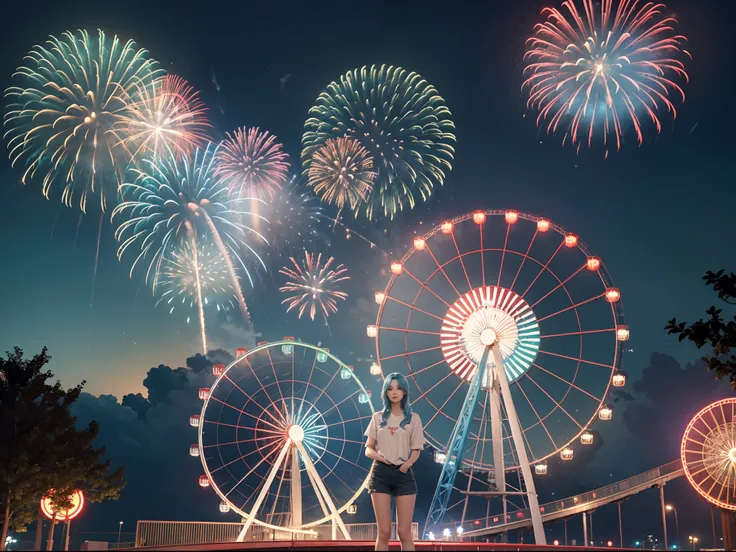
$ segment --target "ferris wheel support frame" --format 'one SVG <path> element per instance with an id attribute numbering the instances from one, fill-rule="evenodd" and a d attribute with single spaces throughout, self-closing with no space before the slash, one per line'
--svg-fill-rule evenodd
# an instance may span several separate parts
<path id="1" fill-rule="evenodd" d="M 441 524 L 448 507 L 449 500 L 453 490 L 457 472 L 458 462 L 462 462 L 462 458 L 469 428 L 472 418 L 472 414 L 487 368 L 487 364 L 490 348 L 486 347 L 483 352 L 475 374 L 471 381 L 456 424 L 450 437 L 449 444 L 443 466 L 424 526 L 424 535 L 431 533 L 437 525 Z"/>
<path id="2" fill-rule="evenodd" d="M 244 542 L 248 530 L 256 519 L 256 515 L 265 498 L 272 483 L 284 462 L 292 461 L 292 473 L 298 473 L 298 456 L 302 458 L 305 468 L 325 515 L 333 514 L 333 539 L 334 541 L 337 526 L 343 534 L 346 541 L 351 539 L 349 533 L 312 461 L 302 443 L 298 438 L 294 440 L 288 438 L 274 463 L 260 492 L 235 542 Z M 298 519 L 301 524 L 301 513 L 302 509 L 301 496 L 301 485 L 298 489 L 290 498 L 292 508 L 292 520 Z M 300 475 L 292 476 L 292 481 L 300 481 Z M 291 451 L 290 460 L 285 457 Z"/>
<path id="3" fill-rule="evenodd" d="M 528 499 L 536 545 L 546 545 L 546 540 L 537 495 L 531 470 L 523 439 L 520 423 L 514 406 L 499 347 L 497 336 L 491 330 L 491 337 L 484 339 L 481 335 L 481 341 L 485 341 L 485 347 L 468 390 L 456 424 L 452 434 L 443 467 L 428 514 L 424 530 L 425 535 L 442 523 L 454 485 L 458 467 L 457 459 L 462 459 L 472 415 L 487 368 L 489 355 L 492 355 L 491 419 L 493 440 L 492 445 L 496 476 L 496 485 L 503 497 L 504 519 L 506 514 L 506 488 L 502 440 L 496 440 L 496 434 L 501 434 L 501 400 L 505 406 L 512 435 L 512 439 L 517 452 Z"/>

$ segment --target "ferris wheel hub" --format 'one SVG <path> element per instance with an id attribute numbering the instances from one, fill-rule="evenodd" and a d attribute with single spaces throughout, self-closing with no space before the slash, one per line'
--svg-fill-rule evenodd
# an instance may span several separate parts
<path id="1" fill-rule="evenodd" d="M 497 340 L 497 335 L 495 331 L 491 328 L 486 328 L 481 332 L 480 336 L 480 340 L 481 344 L 487 347 L 491 346 L 495 344 Z"/>
<path id="2" fill-rule="evenodd" d="M 515 381 L 528 371 L 538 352 L 540 343 L 540 332 L 536 317 L 529 305 L 520 295 L 508 289 L 498 286 L 484 286 L 473 289 L 457 299 L 446 312 L 440 331 L 440 339 L 442 351 L 450 368 L 460 377 L 470 381 L 483 355 L 485 348 L 493 345 L 498 346 L 503 361 L 505 374 L 510 383 Z M 482 384 L 488 387 L 490 378 Z"/>
<path id="3" fill-rule="evenodd" d="M 298 443 L 303 441 L 305 435 L 304 430 L 301 426 L 297 424 L 292 424 L 288 429 L 288 436 L 294 443 Z"/>

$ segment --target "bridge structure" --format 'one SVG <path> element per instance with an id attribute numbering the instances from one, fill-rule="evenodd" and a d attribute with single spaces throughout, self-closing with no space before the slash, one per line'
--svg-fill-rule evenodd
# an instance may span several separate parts
<path id="1" fill-rule="evenodd" d="M 603 487 L 584 493 L 540 505 L 541 516 L 544 523 L 565 519 L 583 513 L 583 524 L 586 543 L 587 541 L 587 513 L 607 504 L 619 503 L 631 496 L 651 488 L 659 488 L 662 505 L 662 513 L 666 540 L 666 525 L 664 495 L 663 487 L 667 482 L 683 476 L 684 472 L 681 460 L 677 459 L 659 467 Z M 479 519 L 481 528 L 465 531 L 462 535 L 464 539 L 503 533 L 533 526 L 530 508 L 526 508 L 507 513 L 505 520 L 503 514 Z M 462 525 L 478 525 L 474 519 L 466 519 Z M 469 493 L 481 495 L 490 493 L 468 491 Z"/>

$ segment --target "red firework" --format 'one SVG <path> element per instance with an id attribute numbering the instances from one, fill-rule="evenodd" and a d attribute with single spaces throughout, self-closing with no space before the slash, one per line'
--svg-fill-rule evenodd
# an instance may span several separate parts
<path id="1" fill-rule="evenodd" d="M 178 157 L 190 154 L 196 147 L 200 147 L 209 141 L 208 132 L 211 126 L 207 117 L 207 108 L 200 98 L 196 90 L 180 77 L 170 74 L 157 79 L 148 85 L 140 84 L 132 92 L 130 101 L 116 127 L 122 138 L 120 143 L 130 154 L 134 161 L 139 155 L 154 154 L 160 157 L 166 156 L 169 150 Z"/>
<path id="2" fill-rule="evenodd" d="M 534 26 L 534 36 L 528 39 L 524 73 L 527 77 L 522 86 L 522 90 L 528 89 L 527 107 L 538 112 L 537 126 L 546 121 L 547 133 L 555 133 L 562 123 L 564 133 L 563 146 L 568 139 L 579 148 L 582 143 L 592 144 L 594 135 L 601 135 L 607 153 L 609 134 L 615 139 L 616 147 L 620 148 L 627 124 L 633 127 L 640 145 L 643 140 L 641 117 L 648 117 L 660 133 L 661 123 L 657 113 L 663 106 L 676 118 L 676 109 L 669 97 L 675 93 L 685 100 L 684 90 L 674 81 L 680 79 L 689 80 L 684 64 L 678 57 L 691 55 L 682 47 L 687 38 L 674 32 L 675 18 L 664 16 L 665 4 L 632 0 L 602 0 L 599 11 L 592 0 L 582 0 L 583 12 L 579 11 L 575 0 L 565 0 L 561 5 L 568 12 L 568 17 L 555 7 L 542 9 L 547 21 Z"/>
<path id="3" fill-rule="evenodd" d="M 232 133 L 227 133 L 227 138 L 221 143 L 217 155 L 215 176 L 228 187 L 230 194 L 240 197 L 273 198 L 276 192 L 285 184 L 289 168 L 288 155 L 282 151 L 282 144 L 266 131 L 260 132 L 258 128 L 249 128 L 244 127 Z"/>

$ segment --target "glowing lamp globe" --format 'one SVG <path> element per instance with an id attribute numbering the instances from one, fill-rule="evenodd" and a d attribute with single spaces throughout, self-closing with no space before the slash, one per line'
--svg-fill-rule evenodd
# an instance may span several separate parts
<path id="1" fill-rule="evenodd" d="M 620 291 L 616 288 L 607 288 L 605 294 L 606 300 L 610 303 L 617 303 L 620 299 Z"/>
<path id="2" fill-rule="evenodd" d="M 422 238 L 415 238 L 413 243 L 416 250 L 421 251 L 425 249 L 426 243 L 424 239 Z"/>
<path id="3" fill-rule="evenodd" d="M 547 232 L 550 228 L 550 223 L 547 219 L 541 219 L 537 221 L 537 230 L 542 233 Z"/>
<path id="4" fill-rule="evenodd" d="M 199 478 L 199 486 L 204 488 L 205 487 L 209 487 L 210 483 L 209 479 L 207 475 L 201 475 Z"/>
<path id="5" fill-rule="evenodd" d="M 535 465 L 535 474 L 538 475 L 546 475 L 547 473 L 548 468 L 546 463 L 540 463 Z"/>
<path id="6" fill-rule="evenodd" d="M 439 451 L 435 450 L 434 453 L 434 460 L 436 463 L 443 464 L 446 460 L 447 456 L 446 453 Z"/>
<path id="7" fill-rule="evenodd" d="M 200 415 L 191 415 L 189 420 L 190 426 L 195 427 L 199 427 L 200 421 Z"/>
<path id="8" fill-rule="evenodd" d="M 371 396 L 371 392 L 372 391 L 368 390 L 359 394 L 359 403 L 365 404 L 369 402 L 370 402 Z"/>
<path id="9" fill-rule="evenodd" d="M 477 211 L 473 213 L 473 219 L 474 223 L 479 224 L 479 225 L 484 223 L 486 219 L 486 214 L 481 211 Z"/>
<path id="10" fill-rule="evenodd" d="M 367 336 L 371 338 L 375 338 L 377 335 L 377 327 L 374 325 L 371 325 L 367 326 Z"/>
<path id="11" fill-rule="evenodd" d="M 380 305 L 384 302 L 385 298 L 385 293 L 383 292 L 375 292 L 375 302 Z"/>
<path id="12" fill-rule="evenodd" d="M 625 385 L 626 381 L 626 375 L 621 371 L 617 371 L 614 375 L 612 379 L 612 385 L 615 387 L 622 387 Z"/>
<path id="13" fill-rule="evenodd" d="M 390 269 L 393 275 L 399 275 L 403 272 L 402 271 L 403 268 L 401 263 L 397 261 L 391 262 Z"/>
<path id="14" fill-rule="evenodd" d="M 452 534 L 450 529 L 449 528 L 445 528 L 443 531 L 443 536 L 448 537 L 452 536 L 450 535 Z"/>
<path id="15" fill-rule="evenodd" d="M 247 348 L 237 348 L 236 351 L 236 358 L 239 358 L 243 356 L 248 352 Z"/>
<path id="16" fill-rule="evenodd" d="M 447 221 L 441 224 L 441 232 L 444 234 L 449 234 L 453 231 L 453 226 L 452 222 Z"/>
<path id="17" fill-rule="evenodd" d="M 518 220 L 518 214 L 516 211 L 508 210 L 505 213 L 505 222 L 508 224 L 515 224 Z"/>
<path id="18" fill-rule="evenodd" d="M 227 513 L 230 511 L 230 507 L 229 504 L 223 501 L 221 501 L 219 505 L 219 511 L 222 513 Z"/>
<path id="19" fill-rule="evenodd" d="M 594 436 L 592 433 L 588 432 L 584 432 L 581 436 L 581 444 L 586 445 L 592 445 L 594 440 Z"/>
<path id="20" fill-rule="evenodd" d="M 212 368 L 212 372 L 213 376 L 218 377 L 224 373 L 225 369 L 225 365 L 223 364 L 214 364 Z"/>
<path id="21" fill-rule="evenodd" d="M 560 454 L 561 460 L 565 461 L 569 461 L 573 459 L 574 455 L 574 450 L 568 447 L 567 448 L 563 448 Z"/>
<path id="22" fill-rule="evenodd" d="M 578 238 L 575 234 L 569 233 L 565 235 L 565 246 L 569 248 L 572 248 L 577 246 L 578 242 Z"/>
<path id="23" fill-rule="evenodd" d="M 209 388 L 200 388 L 198 394 L 200 400 L 205 400 L 208 398 L 210 390 Z"/>
<path id="24" fill-rule="evenodd" d="M 611 547 L 613 546 L 613 542 L 609 540 L 608 542 L 607 540 L 607 547 Z"/>
<path id="25" fill-rule="evenodd" d="M 601 260 L 597 257 L 592 256 L 587 258 L 586 266 L 589 271 L 598 271 L 601 265 Z"/>
<path id="26" fill-rule="evenodd" d="M 198 457 L 200 454 L 200 450 L 198 444 L 191 444 L 189 450 L 190 456 L 194 457 Z"/>
<path id="27" fill-rule="evenodd" d="M 42 514 L 49 519 L 55 519 L 59 522 L 70 521 L 79 516 L 83 510 L 85 505 L 85 496 L 82 490 L 77 490 L 72 493 L 71 499 L 72 501 L 72 506 L 67 510 L 56 510 L 52 504 L 50 497 L 47 496 L 42 499 L 40 503 L 40 509 Z"/>
<path id="28" fill-rule="evenodd" d="M 598 416 L 601 421 L 607 421 L 612 419 L 612 410 L 609 406 L 605 405 L 599 410 Z"/>
<path id="29" fill-rule="evenodd" d="M 618 341 L 627 341 L 630 336 L 630 332 L 627 325 L 618 325 L 616 331 L 616 336 Z"/>
<path id="30" fill-rule="evenodd" d="M 372 363 L 369 370 L 370 374 L 376 376 L 381 374 L 381 368 L 379 364 L 377 363 Z"/>
<path id="31" fill-rule="evenodd" d="M 456 531 L 458 535 L 462 535 L 462 534 L 464 531 L 463 527 L 459 526 L 456 529 Z"/>

